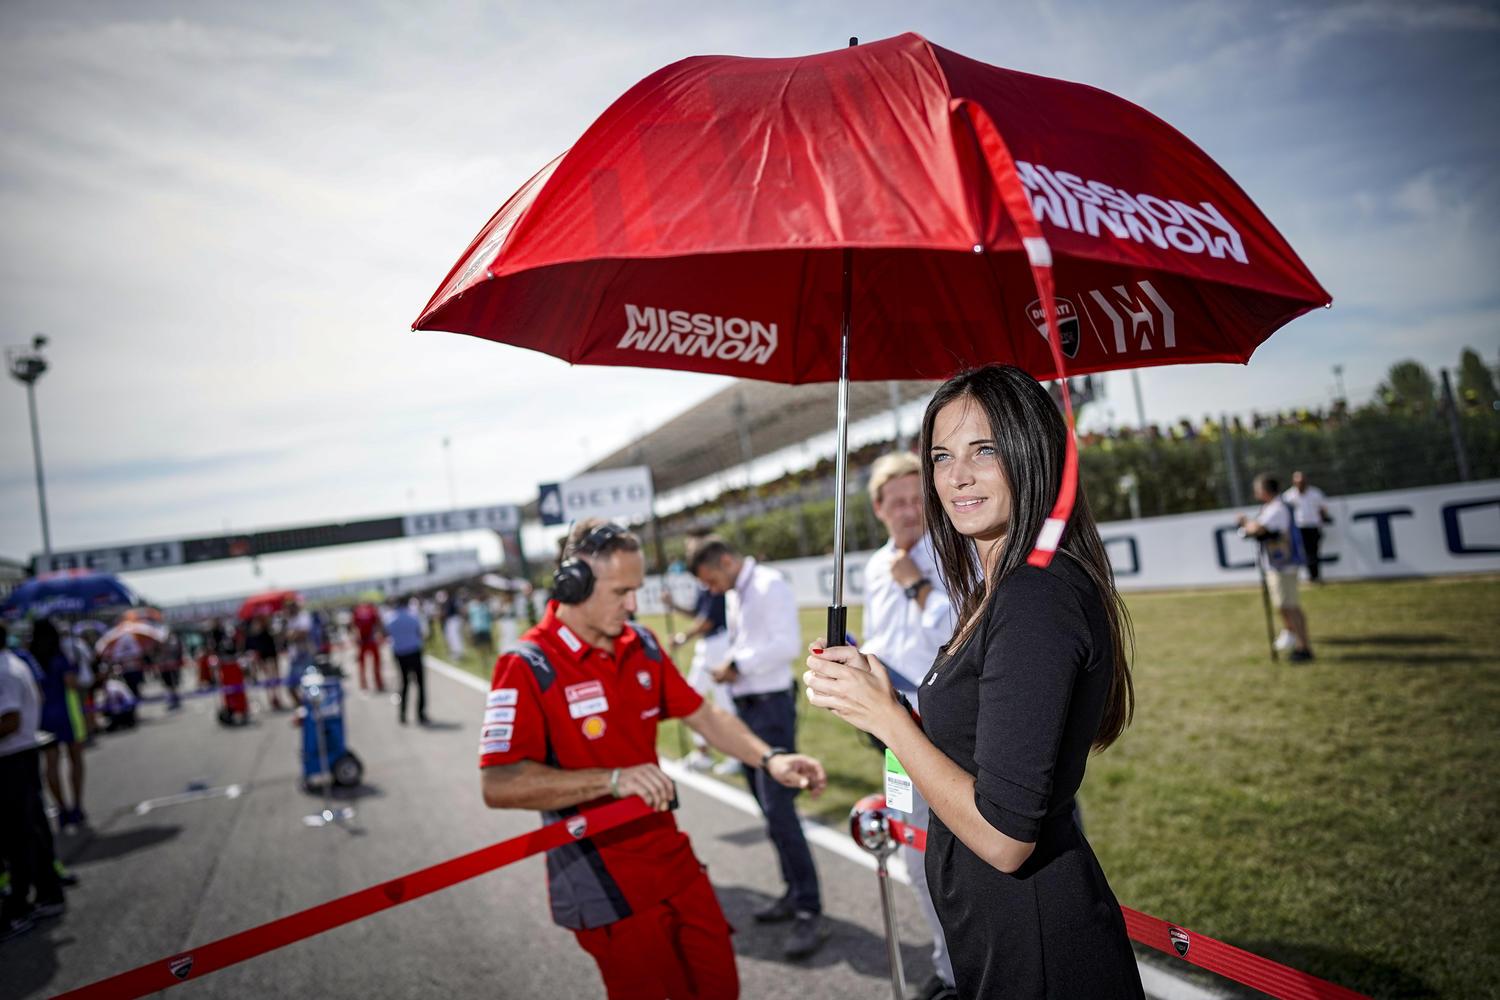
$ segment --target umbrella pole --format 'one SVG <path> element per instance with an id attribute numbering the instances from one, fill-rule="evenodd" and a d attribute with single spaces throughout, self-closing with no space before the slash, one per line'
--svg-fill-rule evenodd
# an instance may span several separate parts
<path id="1" fill-rule="evenodd" d="M 837 430 L 835 486 L 834 559 L 831 603 L 827 610 L 826 645 L 843 645 L 847 634 L 847 609 L 843 603 L 846 493 L 847 483 L 847 450 L 849 395 L 849 355 L 852 296 L 852 249 L 844 248 L 843 255 L 842 313 L 839 387 L 837 401 Z"/>

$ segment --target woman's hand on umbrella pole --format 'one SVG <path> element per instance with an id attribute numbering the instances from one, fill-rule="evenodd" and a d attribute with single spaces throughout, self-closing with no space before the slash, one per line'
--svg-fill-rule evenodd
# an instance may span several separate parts
<path id="1" fill-rule="evenodd" d="M 895 698 L 892 685 L 884 667 L 876 657 L 864 654 L 849 646 L 823 648 L 814 643 L 806 663 L 808 669 L 803 678 L 809 702 L 814 706 L 826 709 L 858 728 L 886 742 L 885 738 L 899 722 L 904 710 Z"/>

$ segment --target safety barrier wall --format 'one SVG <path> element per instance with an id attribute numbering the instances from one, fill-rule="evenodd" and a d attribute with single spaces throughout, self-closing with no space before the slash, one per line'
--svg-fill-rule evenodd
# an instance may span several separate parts
<path id="1" fill-rule="evenodd" d="M 1324 579 L 1345 580 L 1431 576 L 1500 571 L 1500 479 L 1330 498 L 1327 505 L 1333 521 L 1324 527 L 1321 566 Z M 1121 590 L 1135 590 L 1252 585 L 1257 581 L 1254 543 L 1238 537 L 1235 516 L 1255 509 L 1231 509 L 1104 523 L 1099 526 Z M 772 562 L 790 580 L 801 606 L 827 606 L 832 590 L 833 558 L 825 556 Z M 856 552 L 846 557 L 845 604 L 863 604 L 863 569 L 870 552 Z M 642 592 L 642 612 L 661 613 L 660 580 L 654 576 Z M 694 581 L 683 573 L 670 579 L 677 603 L 692 605 Z"/>

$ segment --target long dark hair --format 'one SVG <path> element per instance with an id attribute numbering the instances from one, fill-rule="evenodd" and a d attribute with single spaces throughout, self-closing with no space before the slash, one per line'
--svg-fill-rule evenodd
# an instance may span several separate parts
<path id="1" fill-rule="evenodd" d="M 62 654 L 61 642 L 58 630 L 49 619 L 39 618 L 33 624 L 29 647 L 29 651 L 43 671 L 49 675 L 53 673 L 55 659 Z"/>
<path id="2" fill-rule="evenodd" d="M 1068 430 L 1053 400 L 1034 378 L 1014 366 L 992 364 L 958 373 L 939 388 L 927 406 L 922 422 L 920 451 L 926 524 L 959 625 L 955 648 L 970 640 L 997 585 L 1024 564 L 1060 490 Z M 936 416 L 948 403 L 967 398 L 985 413 L 1011 499 L 1011 514 L 1004 544 L 993 567 L 981 567 L 975 542 L 955 529 L 935 489 L 932 444 Z M 1058 558 L 1073 557 L 1095 584 L 1107 615 L 1114 655 L 1109 697 L 1092 745 L 1102 751 L 1119 737 L 1133 716 L 1134 696 L 1128 651 L 1134 645 L 1130 617 L 1116 589 L 1111 566 L 1080 481 L 1073 511 L 1058 547 Z"/>

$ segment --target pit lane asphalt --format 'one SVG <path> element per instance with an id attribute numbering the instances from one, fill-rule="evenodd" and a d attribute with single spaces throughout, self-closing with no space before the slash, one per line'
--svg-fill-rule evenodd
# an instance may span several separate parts
<path id="1" fill-rule="evenodd" d="M 447 675 L 428 670 L 429 727 L 399 726 L 389 697 L 351 692 L 347 707 L 348 743 L 365 763 L 365 786 L 338 802 L 357 809 L 353 828 L 308 828 L 301 819 L 321 808 L 321 799 L 298 790 L 300 736 L 287 714 L 260 710 L 251 726 L 228 729 L 217 724 L 215 697 L 190 699 L 179 713 L 147 704 L 137 730 L 101 736 L 87 755 L 86 802 L 91 828 L 58 839 L 59 853 L 80 877 L 64 916 L 0 947 L 0 997 L 50 996 L 533 829 L 539 821 L 535 813 L 488 811 L 479 798 L 476 758 L 483 694 Z M 550 924 L 542 859 L 538 856 L 174 988 L 176 997 L 597 997 L 603 991 L 595 967 L 568 933 Z M 797 964 L 780 958 L 783 929 L 757 926 L 749 915 L 781 892 L 774 855 L 759 820 L 684 784 L 678 818 L 712 878 L 735 935 L 742 994 L 747 998 L 890 997 L 876 880 L 868 869 L 815 845 L 832 935 L 818 954 Z M 909 888 L 897 885 L 897 907 L 908 979 L 918 983 L 930 974 L 928 937 Z M 207 796 L 136 813 L 138 804 L 200 788 L 217 789 L 241 785 L 239 797 Z"/>

